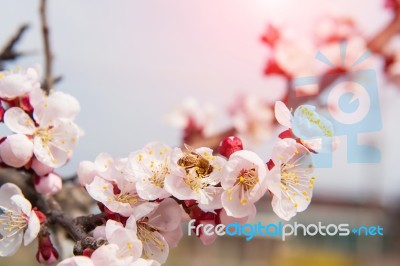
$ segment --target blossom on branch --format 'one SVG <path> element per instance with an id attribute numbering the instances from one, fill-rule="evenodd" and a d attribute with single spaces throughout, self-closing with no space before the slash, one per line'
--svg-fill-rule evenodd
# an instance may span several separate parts
<path id="1" fill-rule="evenodd" d="M 36 88 L 40 88 L 39 77 L 38 71 L 33 68 L 29 68 L 25 70 L 21 69 L 14 71 L 6 71 L 0 72 L 0 98 L 7 100 L 12 100 L 18 97 L 21 97 L 26 95 Z"/>
<path id="2" fill-rule="evenodd" d="M 274 148 L 272 154 L 272 158 L 269 164 L 268 185 L 268 189 L 273 193 L 272 205 L 274 212 L 281 218 L 288 221 L 299 212 L 304 211 L 308 206 L 311 200 L 315 180 L 315 176 L 310 175 L 313 171 L 313 165 L 312 158 L 308 149 L 294 140 L 295 139 L 287 139 L 279 140 L 279 141 Z"/>
<path id="3" fill-rule="evenodd" d="M 259 156 L 253 152 L 245 150 L 235 152 L 231 155 L 223 170 L 223 177 L 221 183 L 224 190 L 222 197 L 222 204 L 228 215 L 238 218 L 252 215 L 255 211 L 255 207 L 254 203 L 258 201 L 265 193 L 267 189 L 267 173 L 265 164 Z"/>
<path id="4" fill-rule="evenodd" d="M 213 155 L 213 151 L 210 149 L 205 147 L 199 148 L 194 150 L 188 146 L 186 146 L 187 151 L 183 151 L 179 148 L 175 148 L 171 155 L 171 175 L 167 176 L 165 180 L 165 189 L 175 197 L 181 200 L 196 200 L 204 211 L 212 211 L 221 208 L 221 198 L 222 188 L 215 186 L 221 182 L 223 167 L 226 161 L 222 157 Z"/>
<path id="5" fill-rule="evenodd" d="M 35 212 L 32 208 L 31 204 L 23 195 L 20 189 L 15 184 L 7 183 L 0 187 L 0 257 L 11 256 L 17 252 L 23 241 L 25 247 L 32 242 L 38 235 L 40 228 L 40 222 Z"/>

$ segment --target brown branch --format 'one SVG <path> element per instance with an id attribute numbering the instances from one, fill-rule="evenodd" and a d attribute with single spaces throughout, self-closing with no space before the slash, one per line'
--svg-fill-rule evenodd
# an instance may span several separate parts
<path id="1" fill-rule="evenodd" d="M 392 38 L 393 37 L 400 32 L 400 15 L 396 14 L 390 23 L 381 31 L 369 41 L 367 46 L 370 50 L 372 52 L 380 54 L 383 54 L 385 46 Z"/>
<path id="2" fill-rule="evenodd" d="M 43 41 L 43 45 L 45 60 L 45 75 L 43 83 L 43 90 L 48 94 L 53 87 L 54 81 L 52 70 L 53 54 L 52 54 L 50 42 L 49 37 L 49 28 L 47 18 L 47 0 L 40 0 L 40 16 L 42 36 Z"/>
<path id="3" fill-rule="evenodd" d="M 56 225 L 61 226 L 76 243 L 74 250 L 75 254 L 78 255 L 82 254 L 83 250 L 88 247 L 94 249 L 95 249 L 104 244 L 104 240 L 97 240 L 90 236 L 88 233 L 93 230 L 98 226 L 104 224 L 107 215 L 104 213 L 73 218 L 62 210 L 60 203 L 54 196 L 43 196 L 36 192 L 33 186 L 31 172 L 19 170 L 12 168 L 6 168 L 0 167 L 0 185 L 7 183 L 12 183 L 17 185 L 22 191 L 25 197 L 31 202 L 33 207 L 38 207 L 40 211 L 45 212 L 47 219 L 47 224 L 54 227 L 51 229 L 57 229 Z M 67 188 L 63 188 L 64 191 Z"/>
<path id="4" fill-rule="evenodd" d="M 28 24 L 24 24 L 19 27 L 17 31 L 10 39 L 6 44 L 0 53 L 0 71 L 2 68 L 1 62 L 4 61 L 14 60 L 23 55 L 23 53 L 15 51 L 15 47 L 17 44 L 21 39 L 24 33 L 25 33 L 29 26 Z"/>
<path id="5" fill-rule="evenodd" d="M 80 241 L 88 237 L 88 233 L 96 228 L 96 226 L 101 225 L 104 223 L 106 217 L 106 213 L 101 213 L 96 215 L 82 216 L 76 218 L 72 218 L 66 215 L 62 211 L 58 210 L 51 210 L 46 213 L 48 220 L 49 224 L 58 224 L 65 228 L 68 233 L 74 241 Z"/>

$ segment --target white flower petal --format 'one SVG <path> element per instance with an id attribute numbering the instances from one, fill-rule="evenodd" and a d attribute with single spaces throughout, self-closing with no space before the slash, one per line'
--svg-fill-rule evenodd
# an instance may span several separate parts
<path id="1" fill-rule="evenodd" d="M 180 225 L 181 221 L 181 210 L 179 206 L 176 201 L 170 198 L 168 198 L 163 200 L 157 208 L 149 217 L 149 224 L 150 224 L 160 231 L 171 231 L 175 229 Z"/>
<path id="2" fill-rule="evenodd" d="M 253 210 L 254 203 L 247 201 L 245 204 L 241 203 L 240 196 L 239 191 L 240 193 L 239 187 L 237 186 L 232 189 L 230 194 L 228 191 L 224 191 L 222 195 L 222 204 L 228 215 L 237 218 L 242 218 L 248 216 L 252 213 L 252 208 Z"/>
<path id="3" fill-rule="evenodd" d="M 86 185 L 92 182 L 97 172 L 96 172 L 94 163 L 89 161 L 83 161 L 81 162 L 80 163 L 77 172 L 78 178 L 81 185 Z"/>
<path id="4" fill-rule="evenodd" d="M 161 264 L 154 260 L 147 260 L 140 258 L 130 264 L 130 266 L 160 266 Z"/>
<path id="5" fill-rule="evenodd" d="M 16 194 L 18 195 L 14 195 L 9 199 L 8 199 L 11 203 L 11 207 L 10 209 L 18 213 L 21 211 L 26 215 L 29 217 L 32 207 L 30 202 L 21 194 Z"/>
<path id="6" fill-rule="evenodd" d="M 76 256 L 64 260 L 57 264 L 57 266 L 97 266 L 99 265 L 95 265 L 91 259 L 85 256 Z"/>
<path id="7" fill-rule="evenodd" d="M 18 107 L 12 107 L 5 112 L 4 117 L 4 122 L 9 129 L 14 132 L 23 134 L 32 135 L 36 129 L 34 121 L 30 118 L 28 114 L 20 108 Z"/>
<path id="8" fill-rule="evenodd" d="M 155 231 L 156 232 L 151 232 L 152 236 L 153 237 L 146 241 L 143 241 L 143 254 L 144 258 L 153 259 L 157 261 L 162 264 L 165 263 L 168 257 L 169 252 L 169 248 L 168 244 L 164 238 L 160 233 Z"/>
<path id="9" fill-rule="evenodd" d="M 14 209 L 15 205 L 12 204 L 10 200 L 14 195 L 22 195 L 22 192 L 19 187 L 14 184 L 10 183 L 4 183 L 0 188 L 0 207 L 6 208 L 9 209 Z"/>
<path id="10" fill-rule="evenodd" d="M 10 166 L 17 168 L 21 167 L 25 165 L 29 162 L 32 157 L 33 153 L 33 144 L 31 140 L 25 135 L 21 134 L 14 134 L 7 137 L 0 145 L 0 155 L 4 163 Z"/>
<path id="11" fill-rule="evenodd" d="M 32 210 L 29 217 L 29 221 L 28 226 L 25 232 L 24 237 L 24 245 L 26 246 L 30 244 L 37 236 L 40 230 L 40 222 L 35 212 L 35 211 Z"/>
<path id="12" fill-rule="evenodd" d="M 275 116 L 279 124 L 280 124 L 286 127 L 291 128 L 291 125 L 292 115 L 290 111 L 283 102 L 279 101 L 278 100 L 275 104 Z"/>
<path id="13" fill-rule="evenodd" d="M 21 230 L 16 233 L 11 236 L 12 237 L 7 237 L 0 240 L 0 257 L 5 257 L 14 255 L 17 252 L 21 245 L 23 236 L 23 231 Z M 4 236 L 8 234 L 9 234 L 9 231 L 5 232 L 3 229 L 2 231 L 0 226 L 0 234 Z"/>
<path id="14" fill-rule="evenodd" d="M 271 204 L 274 212 L 282 219 L 288 221 L 293 217 L 296 215 L 296 209 L 295 205 L 291 201 L 286 198 L 278 199 L 277 197 L 273 197 L 272 202 Z"/>

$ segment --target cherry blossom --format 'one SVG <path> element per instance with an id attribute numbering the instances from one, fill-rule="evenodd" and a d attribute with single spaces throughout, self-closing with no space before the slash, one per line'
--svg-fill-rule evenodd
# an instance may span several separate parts
<path id="1" fill-rule="evenodd" d="M 166 118 L 166 122 L 173 126 L 186 131 L 187 133 L 199 131 L 206 136 L 211 135 L 215 130 L 215 124 L 216 110 L 212 105 L 208 104 L 201 105 L 196 99 L 192 98 L 186 98 L 180 106 L 176 106 Z"/>
<path id="2" fill-rule="evenodd" d="M 148 213 L 143 213 L 143 215 L 137 217 L 137 233 L 138 239 L 142 241 L 143 245 L 143 258 L 155 260 L 162 264 L 166 261 L 168 256 L 170 247 L 175 247 L 182 236 L 181 219 L 181 210 L 178 204 L 173 199 L 167 198 L 169 199 L 164 199 L 156 209 Z M 127 224 L 129 228 L 131 227 Z"/>
<path id="3" fill-rule="evenodd" d="M 299 212 L 304 211 L 308 206 L 311 200 L 313 187 L 314 187 L 315 177 L 310 174 L 313 172 L 313 165 L 312 158 L 308 149 L 302 145 L 298 143 L 293 139 L 288 138 L 279 141 L 274 148 L 272 154 L 272 158 L 269 164 L 268 185 L 268 189 L 273 193 L 272 206 L 275 213 L 281 218 L 288 221 Z"/>
<path id="4" fill-rule="evenodd" d="M 28 163 L 31 160 L 33 152 L 33 144 L 31 140 L 25 135 L 21 134 L 14 134 L 7 137 L 0 145 L 0 156 L 3 162 L 8 165 L 17 168 L 21 167 Z"/>
<path id="5" fill-rule="evenodd" d="M 96 266 L 92 260 L 88 257 L 84 256 L 73 256 L 75 257 L 68 258 L 64 260 L 57 264 L 57 266 Z M 100 249 L 101 248 L 97 249 L 100 250 Z"/>
<path id="6" fill-rule="evenodd" d="M 0 72 L 0 98 L 11 100 L 17 97 L 20 97 L 26 95 L 30 92 L 35 88 L 40 88 L 39 79 L 39 75 L 37 71 L 33 68 L 29 68 L 25 70 L 23 69 L 12 71 L 6 71 Z"/>
<path id="7" fill-rule="evenodd" d="M 299 77 L 312 74 L 314 73 L 314 67 L 312 63 L 314 54 L 314 48 L 312 44 L 308 42 L 295 40 L 281 39 L 275 44 L 274 51 L 274 58 L 276 63 L 285 73 L 287 75 L 291 77 Z"/>
<path id="8" fill-rule="evenodd" d="M 356 35 L 349 37 L 339 45 L 337 42 L 327 43 L 319 47 L 320 53 L 329 60 L 330 64 L 325 66 L 322 70 L 325 72 L 332 69 L 332 65 L 337 68 L 348 71 L 363 70 L 371 67 L 375 61 L 373 57 L 369 57 L 362 61 L 358 61 L 362 56 L 368 49 L 367 45 L 367 41 L 363 37 Z M 345 49 L 345 56 L 344 59 L 342 54 L 341 49 Z"/>
<path id="9" fill-rule="evenodd" d="M 154 209 L 158 204 L 150 202 L 144 200 L 139 197 L 136 191 L 135 183 L 129 181 L 123 178 L 118 179 L 117 185 L 98 176 L 95 176 L 93 180 L 90 184 L 86 185 L 86 189 L 92 198 L 102 203 L 111 211 L 122 215 L 128 217 L 132 215 L 136 216 L 140 216 L 142 213 L 146 213 Z"/>
<path id="10" fill-rule="evenodd" d="M 171 155 L 171 174 L 165 178 L 165 189 L 175 197 L 181 200 L 196 200 L 204 211 L 212 211 L 221 208 L 220 196 L 223 188 L 215 186 L 221 181 L 222 175 L 222 169 L 226 161 L 222 157 L 213 155 L 213 151 L 211 149 L 204 147 L 193 150 L 189 147 L 187 147 L 188 151 L 184 152 L 179 148 L 175 148 Z"/>
<path id="11" fill-rule="evenodd" d="M 40 222 L 34 210 L 32 210 L 31 204 L 23 195 L 20 189 L 15 184 L 7 183 L 0 187 L 0 257 L 11 256 L 16 253 L 23 242 L 25 246 L 31 243 L 38 235 L 40 228 Z"/>
<path id="12" fill-rule="evenodd" d="M 316 107 L 309 105 L 302 105 L 298 107 L 292 115 L 289 109 L 282 102 L 278 101 L 275 105 L 275 115 L 278 122 L 285 127 L 291 128 L 294 135 L 299 138 L 308 147 L 318 152 L 332 152 L 335 147 L 337 139 L 333 136 L 334 132 L 332 123 L 327 119 L 316 112 Z"/>
<path id="13" fill-rule="evenodd" d="M 37 192 L 42 194 L 45 195 L 52 195 L 58 192 L 62 189 L 62 180 L 60 176 L 54 173 L 49 173 L 48 175 L 42 176 L 37 176 L 34 181 L 34 185 Z"/>
<path id="14" fill-rule="evenodd" d="M 130 179 L 131 183 L 135 181 L 131 175 L 129 167 L 127 164 L 128 158 L 113 158 L 110 154 L 106 153 L 100 153 L 96 158 L 94 162 L 88 161 L 82 161 L 79 166 L 77 171 L 79 181 L 82 185 L 86 185 L 90 184 L 93 180 L 95 176 L 97 176 L 109 181 L 114 181 L 125 178 Z"/>
<path id="15" fill-rule="evenodd" d="M 237 130 L 239 136 L 246 144 L 250 145 L 254 145 L 266 140 L 270 137 L 273 119 L 273 112 L 271 106 L 267 102 L 263 102 L 260 98 L 253 95 L 246 95 L 248 96 L 241 97 L 237 103 L 231 108 L 232 119 L 234 128 Z"/>
<path id="16" fill-rule="evenodd" d="M 53 171 L 53 168 L 46 165 L 42 163 L 34 157 L 32 159 L 31 169 L 39 176 L 43 176 L 47 175 Z"/>
<path id="17" fill-rule="evenodd" d="M 116 254 L 119 260 L 123 260 L 120 262 L 126 264 L 131 262 L 139 258 L 142 254 L 142 242 L 137 238 L 136 223 L 135 217 L 132 216 L 127 220 L 125 228 L 121 223 L 112 220 L 108 220 L 105 227 L 105 232 L 107 241 L 111 244 L 115 244 L 118 248 Z"/>
<path id="18" fill-rule="evenodd" d="M 162 199 L 170 196 L 171 194 L 164 189 L 164 183 L 166 176 L 170 175 L 170 168 L 169 170 L 171 148 L 169 146 L 159 143 L 150 143 L 140 150 L 130 154 L 128 161 L 130 167 L 136 181 L 136 187 L 138 195 L 143 199 L 148 200 Z"/>
<path id="19" fill-rule="evenodd" d="M 223 177 L 221 183 L 224 190 L 225 190 L 222 195 L 222 204 L 228 215 L 233 217 L 240 218 L 250 215 L 255 212 L 255 207 L 254 203 L 260 199 L 265 193 L 267 189 L 266 180 L 267 182 L 267 173 L 265 164 L 259 156 L 253 152 L 245 150 L 235 152 L 231 155 L 223 170 Z"/>
<path id="20" fill-rule="evenodd" d="M 72 154 L 72 150 L 80 136 L 80 131 L 76 124 L 70 120 L 59 118 L 52 120 L 46 115 L 52 113 L 52 110 L 48 109 L 48 113 L 40 113 L 44 116 L 37 117 L 35 111 L 34 113 L 35 121 L 30 118 L 28 114 L 24 112 L 21 108 L 13 107 L 6 111 L 4 117 L 4 121 L 8 128 L 14 132 L 27 135 L 31 137 L 33 142 L 33 153 L 40 162 L 51 167 L 58 167 L 64 164 Z"/>
<path id="21" fill-rule="evenodd" d="M 316 25 L 314 31 L 317 42 L 322 43 L 328 43 L 330 42 L 335 43 L 351 38 L 352 36 L 359 35 L 359 32 L 352 18 L 350 17 L 325 16 L 320 19 Z"/>

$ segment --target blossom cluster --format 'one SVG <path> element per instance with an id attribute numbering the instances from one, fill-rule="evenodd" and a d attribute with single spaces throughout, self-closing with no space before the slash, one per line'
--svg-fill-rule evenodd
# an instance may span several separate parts
<path id="1" fill-rule="evenodd" d="M 59 265 L 156 265 L 165 263 L 170 249 L 176 247 L 182 236 L 181 223 L 195 218 L 197 224 L 227 224 L 235 221 L 243 223 L 255 216 L 256 212 L 255 203 L 262 199 L 267 192 L 272 193 L 272 208 L 279 217 L 288 221 L 299 212 L 304 211 L 310 203 L 315 180 L 311 153 L 316 153 L 323 148 L 317 145 L 324 138 L 333 138 L 332 124 L 317 113 L 313 106 L 301 106 L 292 114 L 282 102 L 276 102 L 276 117 L 280 123 L 288 128 L 282 135 L 272 152 L 270 161 L 264 160 L 254 152 L 244 149 L 240 139 L 236 137 L 230 137 L 223 140 L 216 152 L 205 146 L 195 149 L 188 146 L 172 148 L 165 144 L 156 142 L 148 144 L 141 149 L 131 153 L 125 158 L 115 158 L 105 153 L 98 155 L 94 162 L 88 161 L 81 162 L 78 172 L 79 180 L 93 199 L 97 201 L 101 211 L 107 214 L 106 223 L 93 231 L 93 236 L 97 239 L 103 239 L 108 243 L 87 256 L 70 257 Z M 201 232 L 198 236 L 205 245 L 211 244 L 216 239 L 216 235 L 209 236 Z"/>
<path id="2" fill-rule="evenodd" d="M 42 194 L 53 194 L 59 191 L 62 185 L 62 179 L 52 171 L 65 164 L 71 156 L 74 148 L 83 131 L 73 122 L 80 110 L 80 106 L 77 100 L 71 96 L 62 92 L 51 91 L 48 95 L 41 89 L 38 70 L 33 68 L 0 72 L 0 120 L 11 133 L 0 140 L 0 161 L 3 166 L 26 170 L 35 173 L 33 182 L 37 191 Z"/>
<path id="3" fill-rule="evenodd" d="M 275 102 L 275 120 L 287 129 L 282 132 L 269 158 L 263 158 L 251 150 L 245 149 L 240 138 L 232 136 L 222 140 L 217 150 L 207 147 L 193 148 L 186 144 L 181 147 L 171 147 L 163 143 L 153 142 L 136 151 L 131 152 L 126 158 L 116 158 L 106 153 L 99 154 L 94 161 L 81 161 L 78 170 L 78 181 L 97 203 L 101 212 L 104 216 L 103 225 L 96 227 L 89 235 L 104 244 L 96 249 L 88 247 L 74 257 L 63 260 L 59 265 L 63 266 L 84 265 L 103 266 L 107 265 L 130 266 L 164 264 L 168 258 L 169 250 L 177 246 L 183 235 L 181 224 L 194 218 L 197 224 L 226 224 L 236 222 L 244 223 L 255 216 L 257 211 L 255 204 L 267 194 L 272 194 L 272 209 L 281 219 L 288 220 L 307 208 L 311 200 L 315 179 L 313 175 L 313 153 L 331 152 L 334 148 L 332 123 L 317 113 L 315 106 L 301 105 L 292 113 L 283 102 Z M 74 120 L 79 110 L 79 104 L 72 96 L 59 92 L 51 92 L 47 95 L 41 91 L 37 69 L 28 69 L 0 73 L 0 88 L 2 121 L 12 133 L 1 140 L 0 153 L 2 167 L 15 168 L 32 174 L 36 191 L 46 196 L 61 190 L 61 179 L 53 170 L 66 163 L 70 157 L 81 132 Z M 28 201 L 17 186 L 7 182 L 0 189 L 0 256 L 14 255 L 23 241 L 25 246 L 38 236 L 39 242 L 38 261 L 49 264 L 58 260 L 58 253 L 55 249 L 46 230 L 46 216 Z M 255 114 L 254 99 L 249 103 L 244 102 L 242 116 L 249 112 L 251 117 Z M 200 232 L 198 236 L 205 246 L 211 244 L 217 237 Z M 273 110 L 262 115 L 268 121 L 274 119 Z M 262 119 L 255 120 L 254 124 L 261 123 Z"/>
<path id="4" fill-rule="evenodd" d="M 272 24 L 268 25 L 264 34 L 262 40 L 269 50 L 269 54 L 264 72 L 267 75 L 279 75 L 288 79 L 305 76 L 325 74 L 334 71 L 340 71 L 344 72 L 355 68 L 355 63 L 362 53 L 367 50 L 367 43 L 365 37 L 351 17 L 341 16 L 324 16 L 317 21 L 313 34 L 309 40 L 298 42 L 299 38 L 289 29 Z M 319 51 L 324 57 L 322 62 L 327 64 L 328 68 L 314 64 L 315 51 Z M 338 43 L 345 43 L 346 47 L 346 58 L 343 60 Z M 356 67 L 359 68 L 365 66 L 364 63 Z M 311 94 L 314 92 L 304 92 Z"/>

